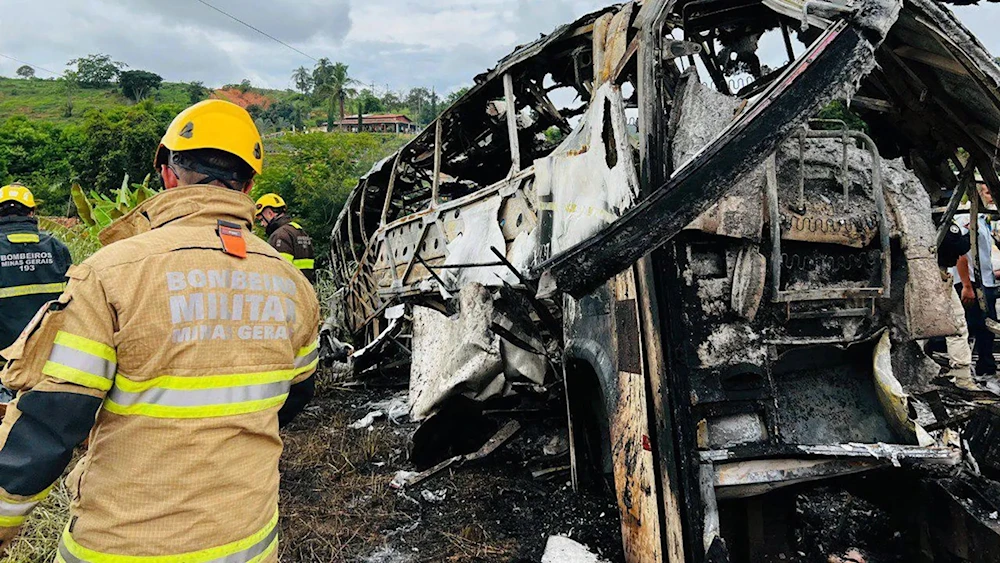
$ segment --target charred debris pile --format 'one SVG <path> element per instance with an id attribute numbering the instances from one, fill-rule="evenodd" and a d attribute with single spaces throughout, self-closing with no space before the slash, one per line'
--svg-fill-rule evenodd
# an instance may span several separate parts
<path id="1" fill-rule="evenodd" d="M 573 484 L 604 486 L 618 503 L 623 547 L 627 561 L 837 561 L 1000 561 L 1000 510 L 995 393 L 956 388 L 922 347 L 926 340 L 959 334 L 962 308 L 935 260 L 939 236 L 967 194 L 974 214 L 996 212 L 978 203 L 977 182 L 999 197 L 1000 71 L 984 48 L 944 5 L 927 0 L 805 1 L 649 0 L 614 5 L 566 25 L 507 56 L 414 141 L 373 168 L 353 191 L 332 233 L 333 262 L 343 287 L 326 330 L 355 344 L 355 375 L 408 374 L 410 416 L 423 423 L 412 454 L 425 462 L 462 463 L 514 436 L 509 425 L 448 458 L 443 453 L 484 410 L 522 411 L 533 401 L 566 409 Z M 823 119 L 833 101 L 846 111 Z"/>

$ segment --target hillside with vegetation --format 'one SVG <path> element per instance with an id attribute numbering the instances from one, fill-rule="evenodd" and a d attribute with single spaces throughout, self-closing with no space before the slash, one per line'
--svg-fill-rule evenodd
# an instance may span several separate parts
<path id="1" fill-rule="evenodd" d="M 344 113 L 402 113 L 419 123 L 431 122 L 449 101 L 462 93 L 457 91 L 443 101 L 424 87 L 378 95 L 370 89 L 358 88 L 345 65 L 321 59 L 313 69 L 299 68 L 290 74 L 298 90 L 275 90 L 254 87 L 249 81 L 210 88 L 201 83 L 169 83 L 153 72 L 131 69 L 105 55 L 92 55 L 70 61 L 70 70 L 56 79 L 37 79 L 31 66 L 18 69 L 18 78 L 0 77 L 0 185 L 18 181 L 33 188 L 44 216 L 79 217 L 70 189 L 77 183 L 86 194 L 115 198 L 127 175 L 134 182 L 152 173 L 148 189 L 159 190 L 161 181 L 152 169 L 152 157 L 160 138 L 173 117 L 186 106 L 205 99 L 225 99 L 246 108 L 265 135 L 265 172 L 258 178 L 252 195 L 273 191 L 283 195 L 293 213 L 314 238 L 321 263 L 325 262 L 329 233 L 351 188 L 373 163 L 399 148 L 409 137 L 398 135 L 322 132 L 322 126 Z M 292 135 L 273 136 L 268 133 L 295 131 Z"/>

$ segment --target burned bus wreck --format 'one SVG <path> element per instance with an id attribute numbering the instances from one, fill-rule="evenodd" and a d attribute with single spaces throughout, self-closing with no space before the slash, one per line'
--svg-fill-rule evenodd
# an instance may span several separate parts
<path id="1" fill-rule="evenodd" d="M 1000 196 L 996 165 L 1000 135 L 1000 70 L 979 42 L 941 4 L 927 0 L 807 1 L 649 0 L 609 6 L 513 52 L 404 149 L 373 167 L 352 193 L 332 233 L 334 269 L 345 289 L 327 326 L 353 341 L 355 370 L 409 366 L 411 416 L 430 420 L 456 398 L 481 402 L 518 394 L 565 389 L 576 483 L 593 474 L 605 477 L 618 501 L 624 550 L 627 561 L 835 561 L 851 548 L 870 551 L 867 561 L 1000 561 L 1000 492 L 991 394 L 954 388 L 922 349 L 923 341 L 960 332 L 961 308 L 935 257 L 940 234 L 967 193 L 972 214 L 981 213 L 975 178 Z"/>

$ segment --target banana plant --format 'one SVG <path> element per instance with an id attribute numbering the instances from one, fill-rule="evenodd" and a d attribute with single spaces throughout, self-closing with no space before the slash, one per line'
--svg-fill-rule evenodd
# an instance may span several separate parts
<path id="1" fill-rule="evenodd" d="M 112 193 L 110 198 L 107 194 L 100 194 L 93 190 L 87 195 L 78 183 L 74 183 L 71 188 L 71 195 L 81 220 L 88 228 L 90 235 L 96 240 L 99 232 L 152 196 L 156 195 L 156 191 L 149 187 L 150 175 L 147 175 L 141 184 L 129 184 L 129 177 L 126 173 L 120 187 Z"/>

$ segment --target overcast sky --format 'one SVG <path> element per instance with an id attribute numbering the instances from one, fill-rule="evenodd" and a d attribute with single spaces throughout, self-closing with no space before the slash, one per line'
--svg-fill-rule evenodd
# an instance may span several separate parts
<path id="1" fill-rule="evenodd" d="M 314 57 L 346 62 L 353 77 L 380 90 L 425 86 L 446 93 L 466 84 L 515 47 L 606 4 L 609 0 L 205 0 Z M 301 64 L 311 68 L 313 61 L 248 29 L 195 0 L 0 0 L 0 53 L 61 73 L 69 59 L 91 53 L 105 52 L 133 68 L 155 71 L 169 81 L 202 81 L 211 87 L 248 78 L 256 85 L 277 88 L 291 87 L 290 73 Z M 1000 5 L 987 5 L 955 9 L 964 22 L 976 32 L 992 53 L 1000 55 Z M 0 57 L 0 75 L 11 76 L 20 64 Z M 39 69 L 39 77 L 50 76 Z"/>

